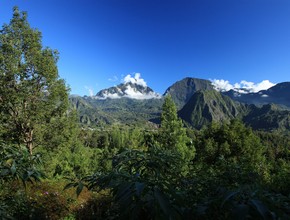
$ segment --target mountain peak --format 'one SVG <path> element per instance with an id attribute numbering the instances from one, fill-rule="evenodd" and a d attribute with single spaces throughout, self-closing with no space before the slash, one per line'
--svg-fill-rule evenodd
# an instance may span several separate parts
<path id="1" fill-rule="evenodd" d="M 179 81 L 178 81 L 168 88 L 164 94 L 164 95 L 169 94 L 171 95 L 175 103 L 180 110 L 186 103 L 187 103 L 194 93 L 200 90 L 213 90 L 213 86 L 209 80 L 200 79 L 196 78 L 187 77 L 183 79 Z"/>
<path id="2" fill-rule="evenodd" d="M 238 117 L 244 110 L 242 105 L 233 101 L 233 100 L 228 97 L 223 95 L 219 92 L 214 90 L 200 90 L 194 94 L 186 104 L 179 112 L 179 116 L 185 121 L 194 127 L 200 129 L 203 125 L 208 124 L 214 121 L 217 122 L 229 121 L 231 119 Z"/>
<path id="3" fill-rule="evenodd" d="M 275 85 L 266 90 L 261 90 L 258 92 L 247 93 L 243 93 L 236 91 L 232 90 L 222 93 L 228 96 L 237 101 L 249 104 L 262 105 L 272 103 L 285 106 L 290 107 L 290 82 L 283 82 Z"/>
<path id="4" fill-rule="evenodd" d="M 131 77 L 126 79 L 126 77 L 125 76 L 124 82 L 116 86 L 111 87 L 107 89 L 104 89 L 98 92 L 93 98 L 98 99 L 108 99 L 106 98 L 113 99 L 125 98 L 140 99 L 156 99 L 161 98 L 161 95 L 155 92 L 149 87 L 146 85 L 145 81 L 141 79 L 135 79 Z M 135 77 L 136 78 L 136 74 Z"/>

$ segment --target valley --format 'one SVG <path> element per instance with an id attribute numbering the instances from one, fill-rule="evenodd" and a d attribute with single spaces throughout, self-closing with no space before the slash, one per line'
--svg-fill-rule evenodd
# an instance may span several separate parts
<path id="1" fill-rule="evenodd" d="M 199 129 L 213 122 L 228 122 L 233 119 L 239 119 L 254 129 L 268 131 L 279 130 L 288 131 L 290 126 L 290 82 L 280 83 L 266 90 L 255 93 L 240 93 L 234 90 L 226 91 L 220 91 L 216 90 L 211 82 L 206 80 L 187 77 L 173 84 L 165 91 L 163 95 L 158 94 L 148 87 L 132 83 L 122 83 L 117 86 L 102 90 L 94 96 L 88 96 L 82 97 L 78 96 L 70 97 L 71 107 L 78 112 L 81 125 L 86 126 L 97 127 L 101 124 L 127 123 L 128 124 L 139 125 L 144 124 L 151 125 L 151 123 L 160 124 L 159 118 L 162 104 L 166 95 L 170 95 L 177 107 L 178 113 L 182 120 L 189 126 L 195 129 Z M 133 96 L 130 96 L 130 91 Z"/>

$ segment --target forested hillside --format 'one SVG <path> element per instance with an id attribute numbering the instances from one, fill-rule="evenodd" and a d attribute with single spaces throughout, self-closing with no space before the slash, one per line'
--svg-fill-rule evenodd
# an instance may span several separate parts
<path id="1" fill-rule="evenodd" d="M 213 122 L 218 122 L 220 123 L 229 121 L 236 118 L 242 119 L 242 117 L 246 112 L 246 108 L 244 105 L 234 101 L 228 97 L 214 90 L 202 90 L 195 93 L 191 98 L 179 112 L 180 117 L 186 122 L 194 128 L 199 129 L 206 125 L 208 125 Z"/>
<path id="2" fill-rule="evenodd" d="M 79 119 L 80 123 L 84 126 L 97 127 L 103 124 L 107 125 L 111 125 L 115 123 L 130 124 L 137 124 L 142 125 L 150 123 L 150 121 L 155 122 L 160 115 L 163 99 L 149 99 L 141 100 L 128 98 L 112 99 L 106 99 L 102 100 L 91 97 L 71 97 L 69 98 L 72 109 L 77 111 L 79 115 Z"/>
<path id="3" fill-rule="evenodd" d="M 160 122 L 159 117 L 161 113 L 161 107 L 165 96 L 170 94 L 177 108 L 178 113 L 187 126 L 190 126 L 195 129 L 199 129 L 213 122 L 228 122 L 232 119 L 237 119 L 241 120 L 246 124 L 255 130 L 274 131 L 272 130 L 289 131 L 289 118 L 290 110 L 288 106 L 289 98 L 289 90 L 287 86 L 289 83 L 280 83 L 267 90 L 254 93 L 242 93 L 233 90 L 226 92 L 216 90 L 210 81 L 206 80 L 187 77 L 175 83 L 167 89 L 163 96 L 151 96 L 148 99 L 148 93 L 156 94 L 152 89 L 137 84 L 129 83 L 124 83 L 117 86 L 102 90 L 95 96 L 88 97 L 72 96 L 69 99 L 71 107 L 78 112 L 80 122 L 83 126 L 94 127 L 99 127 L 104 124 L 111 125 L 114 123 L 132 124 L 136 125 L 145 124 L 150 127 L 159 126 Z M 132 92 L 132 88 L 135 88 L 133 97 L 125 94 L 127 90 Z"/>
<path id="4" fill-rule="evenodd" d="M 209 85 L 200 81 L 186 79 L 190 86 L 195 82 L 195 88 L 188 90 L 190 97 L 185 92 L 175 93 L 170 88 L 162 99 L 146 100 L 121 99 L 101 100 L 79 97 L 69 97 L 69 90 L 64 80 L 59 77 L 57 64 L 58 52 L 43 45 L 40 31 L 31 27 L 27 19 L 27 14 L 14 7 L 11 23 L 3 25 L 0 34 L 0 205 L 0 219 L 174 219 L 290 219 L 290 156 L 289 111 L 273 105 L 267 105 L 260 107 L 238 103 L 216 91 Z M 188 102 L 175 103 L 175 99 L 180 97 Z M 180 116 L 187 121 L 186 126 L 177 113 L 181 107 Z M 282 130 L 277 129 L 277 122 L 284 126 Z M 266 126 L 270 129 L 255 130 L 247 125 L 256 129 Z"/>

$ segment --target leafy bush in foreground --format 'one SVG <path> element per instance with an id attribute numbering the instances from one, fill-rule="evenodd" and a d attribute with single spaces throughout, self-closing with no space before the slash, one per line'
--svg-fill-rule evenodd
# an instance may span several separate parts
<path id="1" fill-rule="evenodd" d="M 150 219 L 157 217 L 164 219 L 172 218 L 177 219 L 181 218 L 182 212 L 178 207 L 182 207 L 183 200 L 178 191 L 179 175 L 181 168 L 179 163 L 178 156 L 158 148 L 151 148 L 147 151 L 131 150 L 127 150 L 116 156 L 113 160 L 113 170 L 109 173 L 104 175 L 97 173 L 93 175 L 85 177 L 78 183 L 72 183 L 67 186 L 68 187 L 76 186 L 78 194 L 81 191 L 83 186 L 87 186 L 91 190 L 97 190 L 108 189 L 112 190 L 113 197 L 116 206 L 119 211 L 119 218 Z M 172 184 L 174 182 L 177 184 Z"/>

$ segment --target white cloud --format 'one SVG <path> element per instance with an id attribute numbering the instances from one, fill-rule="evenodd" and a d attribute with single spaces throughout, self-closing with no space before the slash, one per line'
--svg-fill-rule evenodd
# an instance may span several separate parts
<path id="1" fill-rule="evenodd" d="M 137 84 L 142 86 L 147 87 L 147 85 L 145 81 L 143 81 L 145 80 L 141 78 L 141 74 L 139 73 L 135 73 L 135 75 L 133 78 L 130 73 L 129 75 L 128 73 L 128 75 L 124 77 L 123 81 L 124 83 L 128 83 L 130 82 L 134 84 Z"/>
<path id="2" fill-rule="evenodd" d="M 115 99 L 122 98 L 116 93 L 109 93 L 105 95 L 104 94 L 104 99 L 108 98 Z"/>
<path id="3" fill-rule="evenodd" d="M 115 74 L 113 77 L 108 79 L 109 81 L 114 82 L 118 81 L 118 78 Z"/>
<path id="4" fill-rule="evenodd" d="M 230 84 L 230 82 L 222 79 L 221 80 L 216 79 L 212 80 L 211 80 L 213 85 L 217 91 L 228 91 L 232 89 L 241 93 L 247 93 L 254 92 L 254 93 L 258 92 L 262 90 L 266 90 L 276 85 L 268 80 L 264 80 L 259 83 L 250 82 L 245 80 L 243 80 L 239 83 L 235 83 L 234 85 Z"/>
<path id="5" fill-rule="evenodd" d="M 221 91 L 228 91 L 234 88 L 230 83 L 229 81 L 221 79 L 222 80 L 215 79 L 213 80 L 211 80 L 213 85 L 214 86 L 216 90 Z"/>
<path id="6" fill-rule="evenodd" d="M 253 88 L 254 92 L 257 92 L 262 90 L 266 90 L 276 85 L 276 84 L 273 83 L 268 80 L 264 80 L 261 82 L 256 84 L 255 83 Z"/>
<path id="7" fill-rule="evenodd" d="M 100 100 L 104 100 L 108 98 L 111 99 L 118 99 L 122 97 L 120 96 L 116 93 L 107 93 L 109 92 L 105 93 L 104 92 L 103 96 L 94 96 L 94 98 Z"/>
<path id="8" fill-rule="evenodd" d="M 109 92 L 108 90 L 103 92 L 104 93 L 100 96 L 96 96 L 93 98 L 98 99 L 108 99 L 106 98 L 114 99 L 118 99 L 124 97 L 134 99 L 158 99 L 162 97 L 160 94 L 156 93 L 153 91 L 148 92 L 147 89 L 148 89 L 147 84 L 143 78 L 141 78 L 141 74 L 139 73 L 135 73 L 133 77 L 130 73 L 126 76 L 122 75 L 123 78 L 122 81 L 125 84 L 127 84 L 125 88 L 121 90 L 122 89 L 117 86 L 115 84 L 115 86 L 117 90 L 111 91 Z M 144 87 L 145 88 L 137 88 L 126 83 L 131 83 L 136 85 L 140 85 Z M 108 80 L 114 81 L 112 80 L 117 80 L 118 78 L 119 77 L 115 76 L 113 78 Z"/>
<path id="9" fill-rule="evenodd" d="M 136 90 L 130 86 L 128 86 L 126 90 L 123 92 L 125 93 L 124 97 L 135 99 L 148 99 L 157 98 L 161 98 L 161 94 L 160 96 L 159 94 L 154 92 L 150 92 L 146 94 L 140 92 Z"/>
<path id="10" fill-rule="evenodd" d="M 94 96 L 94 92 L 92 88 L 88 86 L 85 86 L 85 89 L 88 90 L 89 94 L 89 96 Z"/>
<path id="11" fill-rule="evenodd" d="M 111 99 L 118 99 L 124 97 L 133 99 L 137 99 L 141 100 L 146 99 L 158 99 L 162 97 L 160 94 L 153 92 L 152 91 L 148 93 L 143 93 L 134 88 L 129 85 L 125 88 L 127 89 L 123 92 L 118 88 L 118 93 L 112 93 L 106 92 L 101 96 L 96 96 L 93 98 L 103 100 L 108 98 Z"/>
<path id="12" fill-rule="evenodd" d="M 260 96 L 264 98 L 270 97 L 268 95 L 264 94 Z"/>

